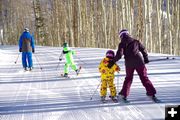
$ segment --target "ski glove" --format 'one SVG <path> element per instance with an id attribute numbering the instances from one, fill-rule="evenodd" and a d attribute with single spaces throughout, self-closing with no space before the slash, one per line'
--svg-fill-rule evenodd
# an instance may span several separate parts
<path id="1" fill-rule="evenodd" d="M 22 48 L 19 48 L 19 52 L 22 52 Z"/>
<path id="2" fill-rule="evenodd" d="M 145 58 L 144 61 L 145 64 L 149 63 L 149 62 L 148 58 Z"/>
<path id="3" fill-rule="evenodd" d="M 32 52 L 35 53 L 35 51 L 36 50 L 32 49 Z"/>
<path id="4" fill-rule="evenodd" d="M 108 68 L 110 68 L 116 63 L 112 60 L 110 60 L 108 66 L 107 64 Z"/>

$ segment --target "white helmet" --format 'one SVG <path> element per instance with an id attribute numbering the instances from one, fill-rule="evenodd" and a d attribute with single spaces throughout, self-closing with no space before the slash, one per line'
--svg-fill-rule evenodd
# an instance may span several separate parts
<path id="1" fill-rule="evenodd" d="M 24 31 L 29 32 L 29 28 L 25 28 Z"/>

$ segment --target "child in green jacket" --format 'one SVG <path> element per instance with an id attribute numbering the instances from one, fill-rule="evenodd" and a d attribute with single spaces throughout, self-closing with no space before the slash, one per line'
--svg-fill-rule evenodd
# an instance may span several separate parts
<path id="1" fill-rule="evenodd" d="M 68 77 L 69 69 L 70 66 L 76 73 L 78 75 L 80 71 L 81 67 L 79 67 L 79 70 L 77 67 L 75 63 L 74 62 L 73 55 L 75 55 L 75 51 L 71 50 L 68 45 L 68 43 L 64 43 L 63 46 L 63 50 L 60 56 L 59 60 L 61 61 L 62 60 L 62 56 L 65 55 L 65 59 L 66 63 L 65 61 L 64 71 L 64 75 L 62 76 L 67 77 Z"/>

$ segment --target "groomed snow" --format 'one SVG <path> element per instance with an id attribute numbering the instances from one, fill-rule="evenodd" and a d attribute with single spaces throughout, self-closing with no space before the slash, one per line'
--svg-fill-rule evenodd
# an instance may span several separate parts
<path id="1" fill-rule="evenodd" d="M 21 53 L 15 65 L 15 62 L 18 56 L 18 46 L 0 46 L 0 120 L 151 120 L 153 119 L 160 120 L 165 118 L 165 105 L 176 105 L 180 104 L 180 57 L 175 56 L 176 60 L 168 60 L 151 62 L 147 65 L 148 71 L 148 75 L 157 90 L 157 97 L 163 101 L 163 103 L 155 104 L 145 94 L 146 92 L 137 75 L 134 76 L 134 80 L 131 89 L 129 99 L 132 102 L 129 104 L 125 104 L 121 102 L 115 103 L 110 102 L 103 104 L 99 101 L 99 89 L 95 91 L 100 82 L 100 75 L 98 72 L 98 66 L 101 60 L 105 56 L 106 49 L 90 48 L 71 48 L 77 52 L 74 58 L 78 66 L 82 66 L 82 70 L 79 76 L 76 76 L 74 71 L 70 70 L 71 79 L 60 78 L 60 74 L 63 73 L 64 60 L 59 63 L 58 59 L 62 48 L 54 47 L 46 47 L 36 46 L 36 52 L 33 56 L 34 68 L 32 72 L 24 72 L 21 63 Z M 118 63 L 121 68 L 121 73 L 116 75 L 115 82 L 117 88 L 117 92 L 119 92 L 122 86 L 125 77 L 124 66 L 124 59 L 121 59 Z M 152 60 L 166 57 L 169 55 L 157 54 L 149 54 L 149 59 Z M 91 96 L 93 100 L 90 100 Z"/>

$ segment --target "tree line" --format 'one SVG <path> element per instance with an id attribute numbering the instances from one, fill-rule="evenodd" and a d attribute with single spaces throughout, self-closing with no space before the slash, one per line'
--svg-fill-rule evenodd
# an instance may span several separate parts
<path id="1" fill-rule="evenodd" d="M 125 28 L 129 30 L 131 36 L 142 41 L 149 52 L 160 53 L 172 54 L 176 55 L 180 55 L 180 34 L 180 0 L 0 0 L 0 43 L 4 45 L 7 44 L 17 44 L 19 37 L 23 31 L 24 27 L 28 27 L 30 31 L 34 36 L 36 40 L 36 44 L 40 45 L 57 46 L 62 46 L 63 42 L 68 42 L 70 46 L 75 47 L 86 47 L 109 48 L 116 49 L 118 45 L 119 41 L 118 31 Z"/>

